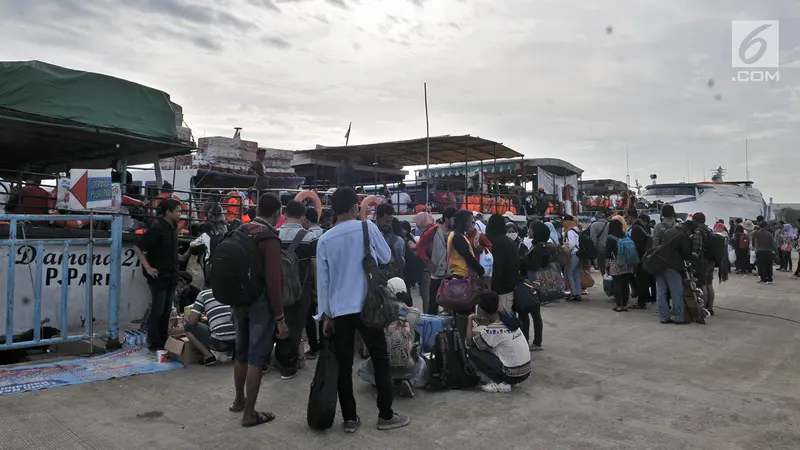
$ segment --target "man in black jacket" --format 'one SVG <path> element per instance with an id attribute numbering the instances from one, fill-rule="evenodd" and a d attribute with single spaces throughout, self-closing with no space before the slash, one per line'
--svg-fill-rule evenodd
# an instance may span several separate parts
<path id="1" fill-rule="evenodd" d="M 681 226 L 672 227 L 663 232 L 661 239 L 661 245 L 667 245 L 669 250 L 663 255 L 669 263 L 669 267 L 655 275 L 657 286 L 657 302 L 661 324 L 673 323 L 678 324 L 690 323 L 685 320 L 684 312 L 685 306 L 683 296 L 684 291 L 683 284 L 683 275 L 685 271 L 685 261 L 692 261 L 696 260 L 692 254 L 692 244 L 689 236 L 696 231 L 696 224 L 691 221 L 687 221 Z M 672 302 L 671 312 L 667 301 L 668 292 Z"/>
<path id="2" fill-rule="evenodd" d="M 637 300 L 637 304 L 631 309 L 646 309 L 647 303 L 654 301 L 655 283 L 654 277 L 644 270 L 642 261 L 645 254 L 652 245 L 652 239 L 650 229 L 650 217 L 646 214 L 641 214 L 631 227 L 630 236 L 635 245 L 639 259 L 639 263 L 636 268 L 635 273 L 635 278 L 637 285 L 636 292 L 638 293 Z"/>

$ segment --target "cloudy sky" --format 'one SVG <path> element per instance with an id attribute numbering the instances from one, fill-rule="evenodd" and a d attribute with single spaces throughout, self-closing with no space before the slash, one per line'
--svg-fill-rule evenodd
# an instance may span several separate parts
<path id="1" fill-rule="evenodd" d="M 626 179 L 625 148 L 629 147 L 631 176 L 646 182 L 650 173 L 658 173 L 660 181 L 700 180 L 720 164 L 728 170 L 728 180 L 745 178 L 745 137 L 749 143 L 749 175 L 766 196 L 779 201 L 800 201 L 797 173 L 800 167 L 800 2 L 793 0 L 163 0 L 0 0 L 0 60 L 41 60 L 66 67 L 101 72 L 162 89 L 184 106 L 187 122 L 196 135 L 231 135 L 233 126 L 244 127 L 243 136 L 270 148 L 307 149 L 317 144 L 342 145 L 349 121 L 354 122 L 350 143 L 368 143 L 425 136 L 423 81 L 428 83 L 431 135 L 470 134 L 500 141 L 530 157 L 560 157 L 586 170 L 584 177 Z M 731 67 L 731 20 L 780 19 L 780 80 L 763 82 L 731 81 L 737 71 Z"/>

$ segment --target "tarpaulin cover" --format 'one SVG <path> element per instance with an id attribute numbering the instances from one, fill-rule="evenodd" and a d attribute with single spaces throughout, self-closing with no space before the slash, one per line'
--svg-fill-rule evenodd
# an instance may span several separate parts
<path id="1" fill-rule="evenodd" d="M 20 62 L 0 62 L 0 118 L 6 113 L 3 108 L 17 112 L 63 121 L 68 121 L 103 129 L 160 139 L 175 140 L 177 135 L 175 114 L 170 103 L 169 95 L 164 92 L 121 79 L 95 73 L 73 70 L 37 61 Z"/>

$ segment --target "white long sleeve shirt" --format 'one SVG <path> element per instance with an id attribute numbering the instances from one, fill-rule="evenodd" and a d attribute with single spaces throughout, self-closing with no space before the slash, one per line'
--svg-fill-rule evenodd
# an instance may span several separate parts
<path id="1" fill-rule="evenodd" d="M 576 228 L 572 228 L 566 232 L 565 240 L 569 247 L 571 255 L 577 254 L 580 247 L 579 242 L 579 232 Z"/>

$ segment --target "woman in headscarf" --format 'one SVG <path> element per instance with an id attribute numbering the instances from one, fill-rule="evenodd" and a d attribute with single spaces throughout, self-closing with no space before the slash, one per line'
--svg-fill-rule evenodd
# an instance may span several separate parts
<path id="1" fill-rule="evenodd" d="M 628 267 L 620 266 L 616 263 L 617 253 L 617 242 L 625 237 L 625 233 L 623 230 L 623 221 L 617 220 L 611 220 L 609 224 L 607 243 L 605 247 L 608 273 L 612 276 L 613 284 L 613 293 L 616 305 L 613 309 L 616 312 L 628 311 L 628 303 L 630 296 L 630 279 L 635 267 Z"/>
<path id="2" fill-rule="evenodd" d="M 785 223 L 779 234 L 778 244 L 779 246 L 780 266 L 779 271 L 787 272 L 792 270 L 792 258 L 791 254 L 793 250 L 795 237 L 794 234 L 794 230 L 791 224 Z"/>
<path id="3" fill-rule="evenodd" d="M 431 273 L 429 269 L 425 264 L 421 264 L 422 270 L 419 282 L 420 292 L 423 303 L 424 311 L 427 311 L 430 304 L 430 293 Z M 414 222 L 419 233 L 418 237 L 423 235 L 429 229 L 434 226 L 435 222 L 432 215 L 427 212 L 420 212 L 414 216 Z M 415 241 L 414 248 L 415 248 L 419 238 Z"/>
<path id="4" fill-rule="evenodd" d="M 477 258 L 470 244 L 465 236 L 468 231 L 474 228 L 474 219 L 471 211 L 465 210 L 458 210 L 454 216 L 454 229 L 449 235 L 447 240 L 448 248 L 448 275 L 460 278 L 467 277 L 471 270 L 481 277 L 484 275 L 484 270 Z"/>
<path id="5" fill-rule="evenodd" d="M 540 270 L 550 265 L 551 259 L 550 255 L 555 252 L 555 248 L 558 244 L 552 243 L 549 222 L 545 223 L 537 221 L 530 226 L 530 234 L 532 241 L 530 250 L 523 259 L 520 266 L 521 273 L 526 277 L 530 272 Z M 530 315 L 533 319 L 534 337 L 529 349 L 536 351 L 542 350 L 543 323 L 540 304 L 537 303 L 535 307 L 526 311 L 516 308 L 520 320 L 523 333 L 530 343 Z"/>
<path id="6" fill-rule="evenodd" d="M 580 230 L 573 216 L 565 215 L 562 222 L 562 227 L 565 245 L 568 246 L 570 254 L 570 261 L 565 270 L 565 276 L 570 288 L 570 295 L 565 299 L 568 301 L 582 301 L 581 293 L 582 289 L 581 278 L 582 263 L 578 254 L 580 250 L 579 234 Z"/>
<path id="7" fill-rule="evenodd" d="M 742 225 L 737 225 L 734 231 L 732 241 L 731 241 L 736 257 L 736 274 L 743 274 L 748 271 L 749 265 L 749 256 L 750 242 L 749 235 L 745 231 Z"/>
<path id="8" fill-rule="evenodd" d="M 754 273 L 752 272 L 757 269 L 755 263 L 750 263 L 750 251 L 754 251 L 753 244 L 752 233 L 754 232 L 756 227 L 753 221 L 747 219 L 743 224 L 744 233 L 748 236 L 746 240 L 749 245 L 748 252 L 748 256 L 746 260 L 747 273 Z"/>
<path id="9" fill-rule="evenodd" d="M 560 243 L 559 234 L 556 230 L 554 225 L 552 224 L 554 223 L 547 221 L 549 222 L 544 222 L 549 231 L 549 241 L 554 244 L 557 245 Z"/>
<path id="10" fill-rule="evenodd" d="M 506 223 L 504 217 L 499 214 L 493 214 L 489 219 L 487 226 L 486 233 L 492 244 L 494 258 L 491 281 L 491 290 L 498 294 L 500 311 L 512 314 L 514 299 L 514 290 L 520 279 L 518 244 L 509 237 L 506 232 Z"/>

